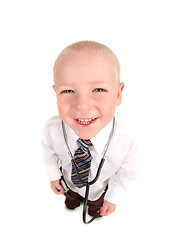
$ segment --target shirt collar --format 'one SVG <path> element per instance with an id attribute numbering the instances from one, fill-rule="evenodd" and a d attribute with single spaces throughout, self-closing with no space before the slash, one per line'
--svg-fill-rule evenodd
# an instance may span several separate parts
<path id="1" fill-rule="evenodd" d="M 97 135 L 90 139 L 94 147 L 99 155 L 103 155 L 102 154 L 104 150 L 106 145 L 107 145 L 108 141 L 112 126 L 112 122 L 114 121 L 109 122 L 101 131 L 100 129 L 100 131 Z"/>
<path id="2" fill-rule="evenodd" d="M 65 123 L 66 134 L 69 147 L 72 153 L 74 153 L 76 149 L 77 143 L 76 143 L 78 138 L 79 138 L 77 134 Z"/>
<path id="3" fill-rule="evenodd" d="M 111 130 L 113 122 L 113 120 L 112 120 L 101 130 L 100 131 L 97 135 L 90 139 L 92 143 L 94 148 L 96 149 L 97 153 L 101 156 L 104 150 L 106 145 L 108 142 L 109 137 Z M 67 137 L 67 139 L 70 149 L 72 153 L 76 150 L 77 146 L 77 140 L 79 137 L 66 123 L 65 126 Z"/>

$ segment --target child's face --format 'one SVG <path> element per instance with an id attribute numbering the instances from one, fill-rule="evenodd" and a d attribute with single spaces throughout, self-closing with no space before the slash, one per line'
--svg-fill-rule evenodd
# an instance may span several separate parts
<path id="1" fill-rule="evenodd" d="M 93 137 L 112 120 L 115 114 L 116 106 L 120 105 L 121 101 L 121 96 L 124 84 L 123 83 L 119 84 L 116 78 L 116 76 L 111 58 L 103 55 L 92 55 L 87 54 L 79 56 L 73 55 L 66 56 L 62 62 L 58 60 L 54 75 L 56 83 L 54 87 L 57 95 L 58 112 L 65 123 L 71 127 L 80 138 L 89 139 Z"/>

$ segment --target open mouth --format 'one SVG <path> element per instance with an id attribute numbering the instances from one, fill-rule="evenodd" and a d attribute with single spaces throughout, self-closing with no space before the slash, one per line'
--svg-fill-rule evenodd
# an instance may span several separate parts
<path id="1" fill-rule="evenodd" d="M 96 120 L 98 118 L 91 118 L 89 119 L 76 119 L 76 121 L 80 123 L 82 125 L 86 125 L 90 124 Z"/>

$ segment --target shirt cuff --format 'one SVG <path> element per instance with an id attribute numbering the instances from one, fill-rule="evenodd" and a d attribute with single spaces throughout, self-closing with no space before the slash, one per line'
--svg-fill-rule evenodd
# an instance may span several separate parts
<path id="1" fill-rule="evenodd" d="M 52 166 L 47 166 L 47 170 L 49 179 L 50 181 L 54 181 L 60 179 L 62 174 L 61 173 L 61 172 L 58 166 L 56 165 L 50 165 Z"/>
<path id="2" fill-rule="evenodd" d="M 119 203 L 120 199 L 120 195 L 119 197 L 121 191 L 119 190 L 122 190 L 118 188 L 122 188 L 116 185 L 114 185 L 110 183 L 108 185 L 108 189 L 105 195 L 104 200 L 105 200 L 114 204 L 115 204 Z"/>

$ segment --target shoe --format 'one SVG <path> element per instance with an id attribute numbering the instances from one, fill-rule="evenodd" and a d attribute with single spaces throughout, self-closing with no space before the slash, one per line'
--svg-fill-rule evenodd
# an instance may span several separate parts
<path id="1" fill-rule="evenodd" d="M 77 207 L 70 207 L 66 205 L 65 206 L 66 208 L 70 210 L 73 210 Z"/>
<path id="2" fill-rule="evenodd" d="M 93 217 L 96 216 L 98 212 L 96 211 L 89 211 L 88 209 L 88 214 Z M 100 214 L 96 217 L 98 218 L 101 218 L 102 216 Z"/>
<path id="3" fill-rule="evenodd" d="M 80 206 L 80 203 L 76 202 L 78 203 L 75 203 L 71 202 L 66 199 L 65 203 L 65 207 L 70 210 L 74 210 L 76 208 Z"/>

